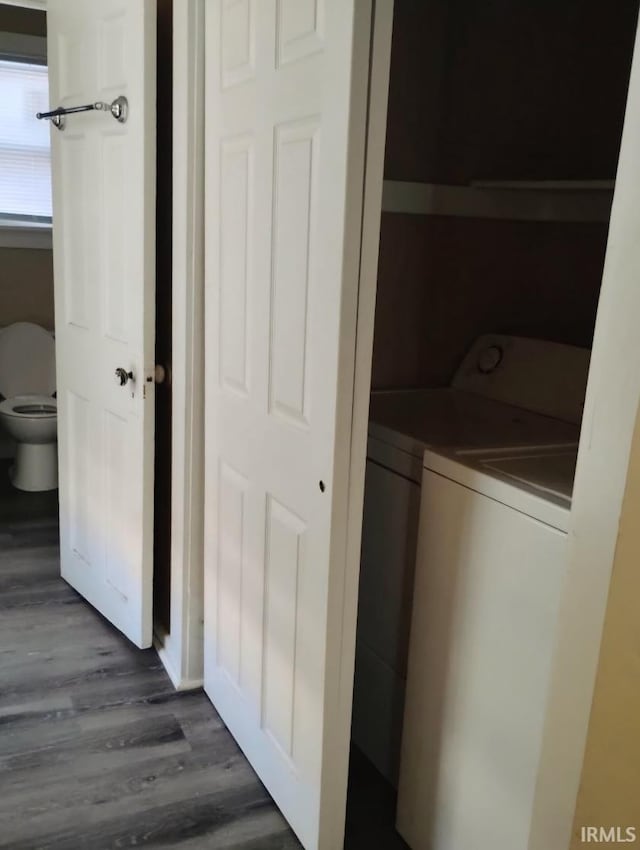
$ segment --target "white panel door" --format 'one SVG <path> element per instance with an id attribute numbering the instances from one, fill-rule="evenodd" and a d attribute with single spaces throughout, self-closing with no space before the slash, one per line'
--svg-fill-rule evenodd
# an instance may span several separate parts
<path id="1" fill-rule="evenodd" d="M 346 534 L 364 160 L 371 3 L 358 0 L 206 0 L 206 398 L 205 689 L 306 848 L 342 847 L 352 681 L 340 681 L 354 654 L 355 601 L 345 605 Z"/>
<path id="2" fill-rule="evenodd" d="M 56 323 L 61 557 L 62 576 L 134 643 L 145 648 L 152 640 L 152 589 L 155 271 L 155 3 L 151 0 L 48 0 L 48 51 L 51 107 L 69 107 L 126 96 L 130 107 L 126 123 L 118 123 L 107 110 L 68 115 L 63 131 L 51 127 L 53 159 L 54 251 Z M 115 375 L 118 367 L 134 375 L 123 387 Z"/>

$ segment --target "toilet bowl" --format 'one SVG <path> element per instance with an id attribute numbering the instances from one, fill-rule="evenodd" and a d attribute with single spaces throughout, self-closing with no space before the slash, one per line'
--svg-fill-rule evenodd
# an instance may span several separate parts
<path id="1" fill-rule="evenodd" d="M 0 403 L 0 427 L 15 440 L 17 445 L 15 459 L 10 471 L 11 482 L 17 489 L 34 492 L 56 489 L 58 485 L 57 456 L 57 403 L 55 397 L 55 344 L 51 334 L 39 326 L 29 323 L 16 323 L 0 330 L 0 394 L 5 397 Z"/>

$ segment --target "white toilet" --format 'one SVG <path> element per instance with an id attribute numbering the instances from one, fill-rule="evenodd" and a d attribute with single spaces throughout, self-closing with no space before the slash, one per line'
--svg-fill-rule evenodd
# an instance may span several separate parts
<path id="1" fill-rule="evenodd" d="M 55 343 L 52 334 L 36 324 L 20 322 L 0 329 L 0 395 L 5 398 L 0 403 L 0 425 L 17 443 L 15 462 L 10 471 L 11 482 L 17 489 L 34 492 L 56 489 L 58 485 L 57 450 L 57 403 L 54 396 L 56 388 L 55 371 Z"/>

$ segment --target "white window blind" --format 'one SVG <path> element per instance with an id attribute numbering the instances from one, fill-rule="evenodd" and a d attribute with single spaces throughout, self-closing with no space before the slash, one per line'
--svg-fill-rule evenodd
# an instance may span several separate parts
<path id="1" fill-rule="evenodd" d="M 52 213 L 51 198 L 51 171 L 49 122 L 36 120 L 35 113 L 49 109 L 47 66 L 14 61 L 0 60 L 0 219 L 6 220 L 44 222 L 50 221 Z"/>

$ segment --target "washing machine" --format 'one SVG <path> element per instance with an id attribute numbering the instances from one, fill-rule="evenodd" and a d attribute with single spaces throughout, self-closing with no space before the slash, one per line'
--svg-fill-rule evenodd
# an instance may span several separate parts
<path id="1" fill-rule="evenodd" d="M 533 339 L 494 334 L 478 337 L 461 363 L 448 388 L 375 392 L 371 396 L 366 472 L 353 712 L 352 740 L 390 782 L 397 785 L 420 504 L 423 457 L 427 448 L 458 451 L 477 451 L 498 447 L 577 446 L 590 354 L 589 350 Z"/>
<path id="2" fill-rule="evenodd" d="M 566 573 L 566 544 L 577 449 L 566 448 L 515 449 L 511 448 L 473 451 L 425 451 L 397 809 L 397 829 L 413 850 L 456 850 L 473 847 L 495 850 L 527 850 L 528 845 L 559 606 Z"/>

